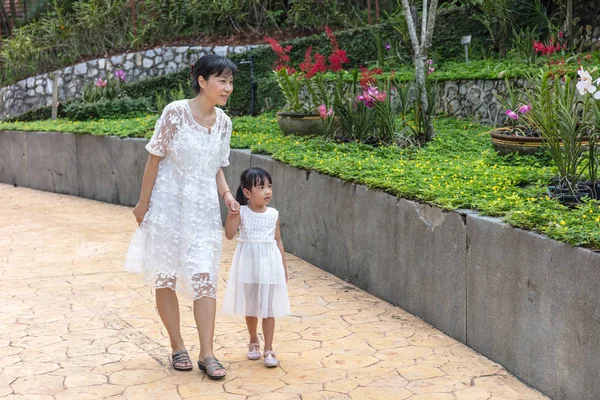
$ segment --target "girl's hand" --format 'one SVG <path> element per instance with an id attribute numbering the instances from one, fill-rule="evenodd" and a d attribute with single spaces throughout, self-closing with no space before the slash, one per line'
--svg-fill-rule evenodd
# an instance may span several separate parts
<path id="1" fill-rule="evenodd" d="M 133 210 L 133 213 L 138 223 L 140 225 L 148 211 L 149 207 L 148 203 L 142 202 L 138 202 Z"/>
<path id="2" fill-rule="evenodd" d="M 235 219 L 238 215 L 239 217 L 239 210 L 235 211 L 231 210 L 229 210 L 227 215 L 228 219 Z"/>
<path id="3" fill-rule="evenodd" d="M 285 269 L 285 275 L 286 285 L 288 282 L 288 272 L 286 267 Z"/>

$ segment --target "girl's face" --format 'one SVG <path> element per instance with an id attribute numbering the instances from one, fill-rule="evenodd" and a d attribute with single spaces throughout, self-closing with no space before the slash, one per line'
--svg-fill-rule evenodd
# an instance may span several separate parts
<path id="1" fill-rule="evenodd" d="M 201 88 L 201 94 L 207 98 L 210 102 L 221 106 L 225 106 L 229 97 L 233 90 L 233 76 L 230 71 L 224 71 L 221 75 L 213 74 L 206 80 L 201 76 L 199 76 L 198 81 Z"/>
<path id="2" fill-rule="evenodd" d="M 253 207 L 261 207 L 266 206 L 270 203 L 272 196 L 272 184 L 266 179 L 262 185 L 253 186 L 251 190 L 243 189 L 244 194 Z"/>

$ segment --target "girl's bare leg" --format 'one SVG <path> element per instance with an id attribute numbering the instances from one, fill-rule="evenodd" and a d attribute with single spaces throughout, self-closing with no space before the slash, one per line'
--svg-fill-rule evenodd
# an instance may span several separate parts
<path id="1" fill-rule="evenodd" d="M 250 343 L 257 343 L 259 342 L 257 332 L 258 318 L 256 317 L 247 317 L 249 316 L 245 317 L 245 318 L 250 338 Z"/>
<path id="2" fill-rule="evenodd" d="M 262 318 L 262 325 L 264 340 L 264 351 L 274 350 L 272 349 L 275 326 L 275 318 L 271 317 L 272 318 Z"/>

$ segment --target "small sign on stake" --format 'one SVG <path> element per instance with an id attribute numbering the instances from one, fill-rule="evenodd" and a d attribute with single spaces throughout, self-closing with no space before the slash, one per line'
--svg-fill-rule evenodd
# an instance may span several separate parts
<path id="1" fill-rule="evenodd" d="M 461 41 L 461 45 L 462 43 L 465 47 L 465 53 L 466 63 L 470 62 L 469 61 L 468 56 L 468 45 L 470 44 L 471 40 L 471 35 L 466 35 L 468 36 L 462 36 Z"/>

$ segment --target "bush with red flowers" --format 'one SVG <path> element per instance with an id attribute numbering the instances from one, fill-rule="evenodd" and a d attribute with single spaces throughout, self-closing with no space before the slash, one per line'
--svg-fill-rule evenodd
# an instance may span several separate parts
<path id="1" fill-rule="evenodd" d="M 328 57 L 317 52 L 313 54 L 313 50 L 310 46 L 305 53 L 304 61 L 295 66 L 290 65 L 289 53 L 292 48 L 291 44 L 283 48 L 277 40 L 268 37 L 264 38 L 277 56 L 273 69 L 278 84 L 287 102 L 285 107 L 286 111 L 309 114 L 317 114 L 318 107 L 322 104 L 331 104 L 332 91 L 327 89 L 326 76 L 327 72 L 339 72 L 343 70 L 343 65 L 349 62 L 346 51 L 340 48 L 334 34 L 329 27 L 326 27 L 326 33 L 329 39 L 331 47 L 331 52 Z"/>

